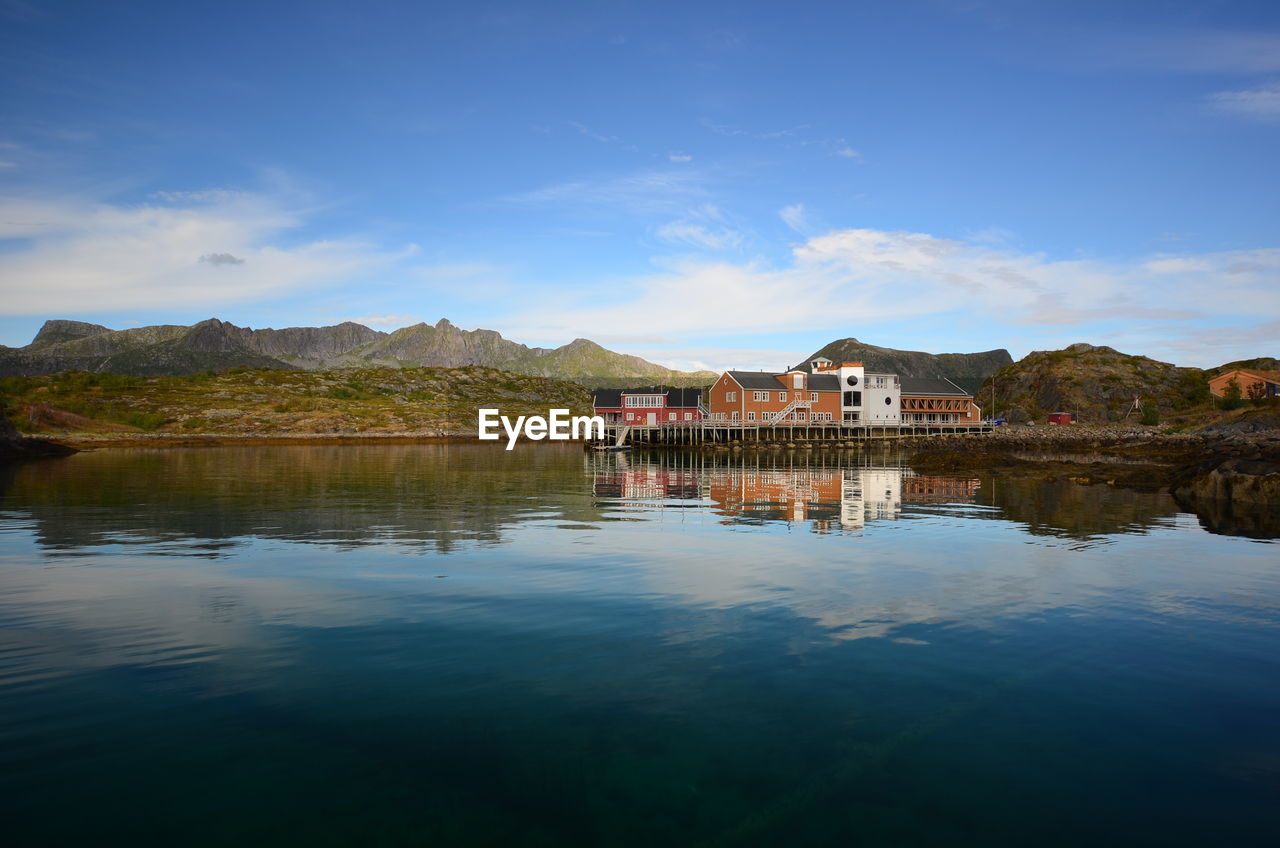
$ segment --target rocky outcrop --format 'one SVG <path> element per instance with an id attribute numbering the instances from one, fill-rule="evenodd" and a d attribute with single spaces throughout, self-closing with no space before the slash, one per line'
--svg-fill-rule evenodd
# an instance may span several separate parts
<path id="1" fill-rule="evenodd" d="M 854 338 L 846 338 L 831 342 L 807 358 L 805 362 L 824 356 L 834 362 L 851 361 L 862 362 L 868 371 L 897 374 L 901 376 L 949 379 L 968 391 L 975 392 L 993 372 L 1012 363 L 1012 358 L 1006 349 L 997 349 L 983 352 L 934 354 L 896 349 L 867 344 Z"/>
<path id="2" fill-rule="evenodd" d="M 41 439 L 23 437 L 6 416 L 0 413 L 0 461 L 8 461 L 63 456 L 76 453 L 76 449 Z"/>
<path id="3" fill-rule="evenodd" d="M 493 330 L 463 330 L 443 319 L 434 326 L 422 323 L 387 334 L 350 321 L 335 326 L 256 330 L 210 319 L 191 326 L 163 325 L 116 331 L 97 325 L 63 320 L 48 321 L 31 345 L 21 348 L 0 348 L 0 376 L 27 376 L 74 370 L 141 376 L 179 375 L 236 367 L 323 370 L 353 367 L 440 367 L 487 366 L 526 375 L 566 379 L 593 386 L 617 384 L 700 385 L 714 381 L 713 373 L 674 371 L 636 357 L 610 351 L 584 338 L 557 348 L 532 348 L 507 340 Z"/>
<path id="4" fill-rule="evenodd" d="M 990 398 L 994 384 L 999 412 L 1014 420 L 1043 420 L 1046 413 L 1060 411 L 1074 412 L 1082 422 L 1097 423 L 1115 422 L 1128 414 L 1138 397 L 1141 404 L 1153 403 L 1158 417 L 1207 402 L 1209 396 L 1205 373 L 1199 369 L 1180 367 L 1143 356 L 1128 355 L 1109 347 L 1078 343 L 1058 351 L 1036 351 L 992 374 L 979 392 L 979 397 Z M 1135 424 L 1141 417 L 1136 411 L 1128 418 Z"/>

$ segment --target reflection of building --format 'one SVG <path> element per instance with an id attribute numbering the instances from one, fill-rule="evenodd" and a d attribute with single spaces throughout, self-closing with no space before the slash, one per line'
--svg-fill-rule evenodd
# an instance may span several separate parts
<path id="1" fill-rule="evenodd" d="M 626 499 L 698 499 L 701 493 L 697 475 L 690 469 L 644 464 L 632 465 L 623 457 L 611 457 L 614 461 L 610 465 L 596 468 L 594 473 L 593 492 L 596 496 Z"/>
<path id="2" fill-rule="evenodd" d="M 972 502 L 978 489 L 978 480 L 919 476 L 906 467 L 829 465 L 822 463 L 770 468 L 749 464 L 722 464 L 695 457 L 667 464 L 666 459 L 644 463 L 613 454 L 591 456 L 594 495 L 605 498 L 670 500 L 710 498 L 715 512 L 732 522 L 757 523 L 810 521 L 818 532 L 861 530 L 867 523 L 897 519 L 905 502 Z"/>
<path id="3" fill-rule="evenodd" d="M 619 423 L 637 425 L 652 425 L 680 423 L 701 421 L 703 416 L 700 407 L 701 389 L 686 389 L 621 390 L 611 389 L 594 390 L 593 395 L 594 413 L 603 417 L 607 423 Z"/>

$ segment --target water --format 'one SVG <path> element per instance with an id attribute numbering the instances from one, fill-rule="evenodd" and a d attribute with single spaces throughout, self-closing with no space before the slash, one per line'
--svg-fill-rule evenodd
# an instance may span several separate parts
<path id="1" fill-rule="evenodd" d="M 546 444 L 507 452 L 487 446 L 263 447 L 106 451 L 0 470 L 0 817 L 5 845 L 161 844 L 688 845 L 1274 845 L 1280 811 L 1280 545 L 1208 533 L 1164 495 L 991 477 L 918 478 L 892 454 L 780 455 L 760 462 L 673 455 L 623 457 Z"/>

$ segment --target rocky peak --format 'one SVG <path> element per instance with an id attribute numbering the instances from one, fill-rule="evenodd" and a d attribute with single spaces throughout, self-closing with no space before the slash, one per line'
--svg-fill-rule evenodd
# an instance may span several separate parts
<path id="1" fill-rule="evenodd" d="M 91 323 L 62 319 L 53 319 L 46 321 L 32 341 L 32 346 L 53 344 L 113 331 L 109 328 Z"/>

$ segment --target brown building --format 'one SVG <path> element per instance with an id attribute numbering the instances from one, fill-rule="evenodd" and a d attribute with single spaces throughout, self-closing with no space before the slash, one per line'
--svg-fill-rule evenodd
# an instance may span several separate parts
<path id="1" fill-rule="evenodd" d="M 832 374 L 811 374 L 799 369 L 783 373 L 740 371 L 725 371 L 710 390 L 708 405 L 711 421 L 756 425 L 776 424 L 795 425 L 822 425 L 839 423 L 841 419 L 841 389 L 838 377 Z"/>
<path id="2" fill-rule="evenodd" d="M 901 419 L 903 424 L 976 424 L 981 422 L 981 410 L 970 393 L 946 379 L 930 378 L 901 377 Z"/>
<path id="3" fill-rule="evenodd" d="M 1212 394 L 1222 398 L 1232 380 L 1237 382 L 1241 390 L 1241 397 L 1247 399 L 1255 396 L 1268 397 L 1280 397 L 1280 371 L 1253 369 L 1232 369 L 1209 380 L 1209 387 Z M 1251 387 L 1261 395 L 1255 395 L 1250 392 Z"/>

